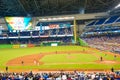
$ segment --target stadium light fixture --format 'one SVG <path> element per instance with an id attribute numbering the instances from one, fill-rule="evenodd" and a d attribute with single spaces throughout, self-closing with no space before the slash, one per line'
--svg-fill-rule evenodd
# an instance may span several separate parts
<path id="1" fill-rule="evenodd" d="M 58 20 L 64 20 L 64 17 L 59 17 Z"/>
<path id="2" fill-rule="evenodd" d="M 49 21 L 50 21 L 53 19 L 51 18 L 46 19 Z"/>
<path id="3" fill-rule="evenodd" d="M 40 20 L 44 21 L 48 20 L 43 18 Z"/>
<path id="4" fill-rule="evenodd" d="M 53 20 L 57 20 L 57 18 L 53 18 Z"/>
<path id="5" fill-rule="evenodd" d="M 120 7 L 120 3 L 114 8 L 116 9 Z"/>

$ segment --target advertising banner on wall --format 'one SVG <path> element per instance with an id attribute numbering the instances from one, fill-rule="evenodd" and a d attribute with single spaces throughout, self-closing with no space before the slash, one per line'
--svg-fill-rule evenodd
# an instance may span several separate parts
<path id="1" fill-rule="evenodd" d="M 21 44 L 20 47 L 23 48 L 27 47 L 27 44 Z"/>
<path id="2" fill-rule="evenodd" d="M 60 23 L 59 26 L 61 28 L 67 28 L 71 27 L 71 24 L 69 23 Z"/>
<path id="3" fill-rule="evenodd" d="M 50 24 L 49 27 L 51 29 L 55 28 L 59 28 L 59 24 Z"/>
<path id="4" fill-rule="evenodd" d="M 49 28 L 51 29 L 58 28 L 67 28 L 71 27 L 71 24 L 69 23 L 59 23 L 57 24 L 49 24 Z"/>
<path id="5" fill-rule="evenodd" d="M 21 46 L 17 45 L 13 45 L 13 48 L 19 48 Z"/>

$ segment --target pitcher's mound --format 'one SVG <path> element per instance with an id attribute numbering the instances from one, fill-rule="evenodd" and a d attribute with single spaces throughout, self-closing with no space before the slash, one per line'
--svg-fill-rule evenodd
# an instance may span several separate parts
<path id="1" fill-rule="evenodd" d="M 105 60 L 101 61 L 96 61 L 97 63 L 100 62 L 98 63 L 109 64 L 116 64 L 120 63 L 120 62 L 109 60 Z"/>
<path id="2" fill-rule="evenodd" d="M 103 63 L 110 64 L 108 63 L 112 64 L 111 63 L 113 64 L 118 62 L 115 61 L 103 61 Z"/>

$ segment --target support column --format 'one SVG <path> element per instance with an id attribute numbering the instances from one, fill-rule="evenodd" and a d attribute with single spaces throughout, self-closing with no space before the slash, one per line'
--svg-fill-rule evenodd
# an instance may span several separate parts
<path id="1" fill-rule="evenodd" d="M 77 38 L 76 29 L 76 19 L 74 19 L 74 28 L 73 26 L 74 32 L 74 38 L 75 44 L 77 42 Z"/>

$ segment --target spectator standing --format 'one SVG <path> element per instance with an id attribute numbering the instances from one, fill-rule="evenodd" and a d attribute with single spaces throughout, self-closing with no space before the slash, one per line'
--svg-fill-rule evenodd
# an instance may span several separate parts
<path id="1" fill-rule="evenodd" d="M 6 72 L 8 72 L 8 66 L 6 66 Z"/>
<path id="2" fill-rule="evenodd" d="M 111 71 L 112 72 L 114 72 L 114 68 L 112 66 Z"/>

